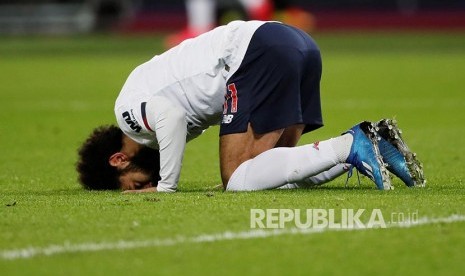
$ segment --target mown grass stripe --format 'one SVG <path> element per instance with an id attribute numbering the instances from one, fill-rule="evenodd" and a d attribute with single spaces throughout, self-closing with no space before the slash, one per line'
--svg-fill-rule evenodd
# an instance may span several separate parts
<path id="1" fill-rule="evenodd" d="M 240 240 L 261 238 L 265 238 L 275 236 L 305 234 L 310 234 L 340 231 L 352 231 L 369 230 L 369 228 L 342 228 L 338 229 L 324 228 L 307 228 L 303 229 L 295 228 L 287 228 L 283 229 L 271 229 L 273 230 L 258 229 L 236 232 L 227 231 L 222 233 L 212 234 L 204 234 L 192 237 L 180 237 L 164 239 L 159 239 L 135 241 L 128 241 L 122 240 L 114 242 L 87 243 L 75 244 L 67 242 L 60 245 L 51 245 L 44 247 L 30 247 L 18 249 L 1 250 L 1 258 L 6 260 L 25 259 L 32 258 L 38 256 L 49 256 L 69 253 L 92 252 L 110 250 L 122 250 L 153 247 L 174 246 L 179 244 L 194 243 L 203 243 L 216 242 L 230 240 Z M 407 221 L 403 223 L 391 224 L 386 224 L 387 228 L 405 228 L 442 223 L 452 223 L 465 221 L 465 215 L 454 214 L 447 217 L 433 218 L 423 217 L 414 222 Z"/>

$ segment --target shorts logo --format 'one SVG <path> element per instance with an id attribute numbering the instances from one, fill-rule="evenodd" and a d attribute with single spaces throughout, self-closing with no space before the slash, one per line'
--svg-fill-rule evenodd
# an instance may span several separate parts
<path id="1" fill-rule="evenodd" d="M 234 116 L 235 115 L 223 115 L 222 124 L 227 124 L 231 123 Z"/>
<path id="2" fill-rule="evenodd" d="M 238 109 L 238 93 L 236 88 L 235 83 L 232 83 L 227 86 L 227 89 L 228 91 L 225 96 L 225 100 L 223 108 L 223 114 L 227 114 L 229 106 L 230 106 L 230 112 L 232 113 L 236 113 Z M 229 103 L 230 101 L 230 105 Z"/>
<path id="3" fill-rule="evenodd" d="M 135 119 L 133 114 L 132 113 L 132 109 L 130 114 L 128 111 L 127 111 L 121 114 L 125 120 L 125 121 L 131 129 L 137 133 L 139 133 L 142 129 L 141 127 Z"/>

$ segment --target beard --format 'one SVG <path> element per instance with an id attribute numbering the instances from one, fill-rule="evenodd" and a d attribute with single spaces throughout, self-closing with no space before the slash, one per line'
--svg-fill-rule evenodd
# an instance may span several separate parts
<path id="1" fill-rule="evenodd" d="M 127 167 L 120 171 L 121 175 L 122 175 L 128 172 L 142 172 L 150 175 L 151 181 L 156 185 L 161 178 L 159 174 L 160 166 L 160 160 L 159 151 L 147 147 L 143 147 L 131 158 L 130 163 Z"/>

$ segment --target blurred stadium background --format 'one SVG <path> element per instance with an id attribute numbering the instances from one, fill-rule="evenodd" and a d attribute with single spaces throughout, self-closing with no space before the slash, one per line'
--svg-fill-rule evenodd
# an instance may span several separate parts
<path id="1" fill-rule="evenodd" d="M 183 29 L 186 25 L 185 4 L 183 0 L 0 0 L 0 35 L 50 34 L 66 34 L 100 32 L 169 32 Z M 284 1 L 275 1 L 275 7 L 284 9 L 288 6 L 298 7 L 312 15 L 312 30 L 320 31 L 327 30 L 368 29 L 433 29 L 437 30 L 448 29 L 465 29 L 465 0 L 310 0 L 304 0 Z M 217 0 L 217 12 L 218 22 L 222 22 L 226 16 L 232 12 L 240 19 L 248 19 L 247 13 L 243 11 L 238 0 Z"/>
<path id="2" fill-rule="evenodd" d="M 463 188 L 465 147 L 463 143 L 465 114 L 464 87 L 465 57 L 465 0 L 276 0 L 276 19 L 301 20 L 315 36 L 324 55 L 323 96 L 325 127 L 303 138 L 302 144 L 330 138 L 361 119 L 377 120 L 382 116 L 396 117 L 405 132 L 405 137 L 424 163 L 429 185 L 424 189 L 407 189 L 396 179 L 396 189 L 387 193 L 376 191 L 370 181 L 363 179 L 359 185 L 355 176 L 348 183 L 345 176 L 324 187 L 308 190 L 247 193 L 222 193 L 211 188 L 220 183 L 218 160 L 218 131 L 210 131 L 188 144 L 181 174 L 180 193 L 122 197 L 118 192 L 90 192 L 80 188 L 74 167 L 77 149 L 95 126 L 114 122 L 113 107 L 115 98 L 132 68 L 163 51 L 165 39 L 184 30 L 187 25 L 185 0 L 0 0 L 0 165 L 0 275 L 199 275 L 455 275 L 465 275 L 463 261 L 465 222 L 438 223 L 416 227 L 350 232 L 346 231 L 203 243 L 192 242 L 158 246 L 166 241 L 248 231 L 251 208 L 328 209 L 382 209 L 383 214 L 416 212 L 428 219 L 449 217 L 456 214 L 463 218 L 465 197 Z M 235 19 L 248 19 L 238 0 L 217 0 L 217 23 Z M 124 243 L 155 244 L 147 247 L 91 251 L 101 246 Z M 21 258 L 35 252 L 38 256 L 27 260 Z M 12 252 L 18 256 L 15 260 L 5 258 Z"/>

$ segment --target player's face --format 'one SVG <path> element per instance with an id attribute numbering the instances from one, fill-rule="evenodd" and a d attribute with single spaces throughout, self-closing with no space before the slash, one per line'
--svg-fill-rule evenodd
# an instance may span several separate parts
<path id="1" fill-rule="evenodd" d="M 159 155 L 158 151 L 145 147 L 144 146 L 137 154 L 131 158 L 129 165 L 120 171 L 119 182 L 120 180 L 120 186 L 122 190 L 135 190 L 148 188 L 156 186 L 159 179 Z"/>
<path id="2" fill-rule="evenodd" d="M 121 185 L 121 188 L 123 191 L 128 190 L 136 190 L 154 187 L 154 186 L 151 175 L 147 173 L 140 171 L 129 171 L 119 176 L 119 180 Z"/>

